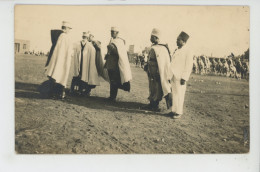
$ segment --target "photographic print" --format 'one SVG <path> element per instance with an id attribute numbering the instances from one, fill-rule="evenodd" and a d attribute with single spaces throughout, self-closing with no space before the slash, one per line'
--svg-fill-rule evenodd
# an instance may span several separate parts
<path id="1" fill-rule="evenodd" d="M 214 6 L 130 5 L 126 6 L 122 5 L 99 6 L 83 5 L 74 6 L 66 5 L 15 5 L 14 15 L 15 103 L 15 153 L 20 154 L 238 154 L 250 152 L 249 98 L 250 22 L 250 10 L 248 6 Z"/>

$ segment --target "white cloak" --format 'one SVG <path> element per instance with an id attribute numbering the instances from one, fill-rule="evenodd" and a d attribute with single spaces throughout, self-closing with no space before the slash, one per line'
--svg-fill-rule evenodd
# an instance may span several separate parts
<path id="1" fill-rule="evenodd" d="M 165 46 L 159 45 L 154 45 L 150 48 L 154 49 L 154 53 L 155 52 L 158 65 L 160 77 L 163 92 L 163 96 L 165 96 L 170 93 L 171 93 L 171 85 L 167 77 L 169 72 L 168 73 L 170 62 L 170 56 L 168 51 Z"/>
<path id="2" fill-rule="evenodd" d="M 131 80 L 132 79 L 132 75 L 130 66 L 129 62 L 126 48 L 125 44 L 123 40 L 119 38 L 115 39 L 112 39 L 111 42 L 112 43 L 117 47 L 118 55 L 119 55 L 119 59 L 118 63 L 119 67 L 121 81 L 121 85 L 122 84 Z"/>
<path id="3" fill-rule="evenodd" d="M 70 70 L 71 62 L 71 57 L 73 52 L 72 45 L 68 36 L 66 33 L 62 33 L 59 37 L 48 66 L 46 66 L 46 74 L 54 79 L 55 79 L 56 83 L 58 83 L 66 87 Z"/>
<path id="4" fill-rule="evenodd" d="M 86 43 L 85 47 L 83 51 L 83 56 L 82 69 L 82 73 L 81 80 L 89 84 L 90 85 L 100 85 L 100 83 L 96 66 L 96 51 L 91 42 L 86 41 Z M 79 55 L 79 59 L 81 59 L 81 50 L 80 48 L 80 53 L 77 55 Z"/>

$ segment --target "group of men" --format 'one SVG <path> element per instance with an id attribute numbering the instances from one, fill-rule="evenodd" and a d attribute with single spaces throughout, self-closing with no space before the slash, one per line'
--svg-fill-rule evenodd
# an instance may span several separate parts
<path id="1" fill-rule="evenodd" d="M 66 95 L 65 90 L 68 82 L 70 71 L 72 71 L 73 78 L 72 79 L 70 88 L 70 92 L 86 96 L 90 95 L 91 90 L 100 84 L 99 77 L 103 78 L 110 83 L 110 96 L 108 100 L 115 101 L 117 95 L 118 89 L 122 89 L 126 91 L 130 91 L 130 81 L 132 77 L 131 71 L 124 40 L 118 36 L 119 30 L 115 27 L 111 27 L 111 39 L 109 44 L 107 47 L 108 51 L 105 57 L 106 63 L 104 63 L 101 51 L 101 42 L 94 39 L 94 35 L 89 32 L 83 32 L 82 39 L 74 50 L 68 34 L 72 28 L 69 22 L 62 22 L 62 30 L 51 30 L 52 45 L 45 67 L 46 73 L 50 82 L 50 87 L 49 96 L 58 99 L 64 99 Z"/>
<path id="2" fill-rule="evenodd" d="M 81 95 L 89 95 L 92 89 L 100 84 L 99 77 L 103 78 L 110 83 L 110 101 L 115 101 L 119 89 L 130 92 L 130 82 L 132 79 L 132 75 L 124 39 L 118 37 L 119 30 L 115 27 L 111 27 L 111 38 L 107 48 L 107 52 L 104 58 L 104 63 L 101 51 L 101 42 L 94 39 L 94 35 L 89 32 L 83 32 L 82 40 L 74 51 L 71 43 L 69 39 L 68 34 L 72 28 L 69 22 L 62 22 L 62 30 L 51 30 L 52 45 L 45 68 L 50 82 L 50 97 L 61 99 L 65 99 L 65 89 L 67 86 L 71 66 L 73 69 L 73 77 L 70 89 L 71 93 L 76 91 Z M 152 44 L 151 49 L 147 58 L 147 63 L 144 69 L 147 73 L 149 82 L 149 104 L 142 108 L 154 111 L 159 111 L 159 103 L 163 98 L 166 100 L 167 108 L 172 110 L 168 115 L 175 119 L 179 118 L 183 113 L 183 106 L 186 89 L 186 84 L 192 71 L 193 59 L 186 44 L 189 36 L 186 32 L 181 32 L 176 41 L 178 47 L 172 55 L 167 45 L 161 43 L 161 38 L 162 32 L 158 29 L 153 29 L 150 40 Z"/>
<path id="3" fill-rule="evenodd" d="M 209 58 L 206 56 L 197 56 L 199 57 L 194 56 L 193 59 L 193 71 L 194 73 L 204 75 L 209 74 L 225 76 L 240 79 L 242 78 L 247 79 L 249 78 L 249 63 L 245 61 L 241 62 L 240 58 L 232 58 L 232 57 L 220 59 L 221 58 Z"/>

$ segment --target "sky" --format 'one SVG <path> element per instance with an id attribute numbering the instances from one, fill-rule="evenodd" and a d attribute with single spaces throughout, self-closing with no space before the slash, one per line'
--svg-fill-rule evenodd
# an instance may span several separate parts
<path id="1" fill-rule="evenodd" d="M 110 38 L 110 30 L 111 26 L 115 26 L 119 28 L 119 36 L 126 40 L 126 45 L 135 45 L 135 52 L 139 52 L 146 47 L 151 45 L 150 38 L 151 32 L 153 28 L 157 28 L 161 30 L 162 34 L 161 43 L 168 43 L 172 53 L 176 46 L 176 39 L 180 32 L 184 31 L 190 35 L 190 39 L 188 40 L 187 44 L 194 55 L 204 55 L 218 57 L 224 57 L 232 54 L 239 55 L 244 53 L 249 47 L 249 23 L 250 21 L 249 16 L 250 12 L 248 6 L 156 6 L 152 5 L 141 6 L 85 6 L 39 5 L 15 5 L 15 39 L 21 39 L 30 40 L 30 49 L 32 50 L 48 52 L 51 46 L 50 29 L 60 29 L 62 21 L 69 21 L 73 28 L 69 34 L 73 43 L 81 41 L 82 32 L 90 31 L 94 34 L 96 39 L 102 42 L 102 50 L 104 54 Z"/>

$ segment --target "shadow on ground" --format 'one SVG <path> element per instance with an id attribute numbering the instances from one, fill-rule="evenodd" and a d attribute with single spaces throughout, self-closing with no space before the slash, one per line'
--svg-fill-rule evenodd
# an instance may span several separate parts
<path id="1" fill-rule="evenodd" d="M 107 98 L 103 97 L 89 96 L 91 97 L 81 97 L 73 95 L 67 94 L 67 98 L 64 100 L 56 100 L 59 101 L 63 101 L 64 103 L 76 105 L 81 106 L 92 109 L 100 110 L 100 109 L 112 111 L 116 111 L 132 113 L 143 113 L 147 115 L 156 115 L 168 117 L 167 114 L 163 114 L 162 112 L 157 112 L 147 111 L 142 108 L 147 104 L 145 104 L 137 102 L 127 102 L 123 101 L 113 102 L 109 101 Z M 15 97 L 19 98 L 44 99 L 46 98 L 42 98 L 37 88 L 41 85 L 36 84 L 17 82 L 15 82 Z"/>

